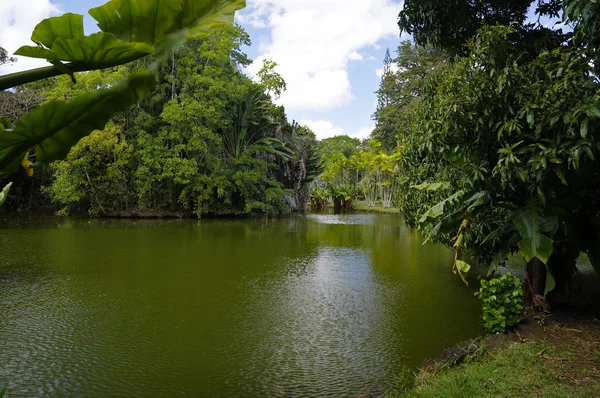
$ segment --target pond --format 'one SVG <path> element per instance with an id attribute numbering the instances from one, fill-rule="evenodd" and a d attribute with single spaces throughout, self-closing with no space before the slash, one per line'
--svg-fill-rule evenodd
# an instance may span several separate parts
<path id="1" fill-rule="evenodd" d="M 94 220 L 70 218 L 3 220 L 0 229 L 0 386 L 8 386 L 6 397 L 56 396 L 96 397 L 103 396 L 318 397 L 352 397 L 362 393 L 381 393 L 392 384 L 404 366 L 417 368 L 425 358 L 439 355 L 443 349 L 480 333 L 479 316 L 480 306 L 470 289 L 451 273 L 452 252 L 438 245 L 423 245 L 420 234 L 406 226 L 399 215 L 350 214 L 346 215 L 313 215 L 272 220 Z"/>

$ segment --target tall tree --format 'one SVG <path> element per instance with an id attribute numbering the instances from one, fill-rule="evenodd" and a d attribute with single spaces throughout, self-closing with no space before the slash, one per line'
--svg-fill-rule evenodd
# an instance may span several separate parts
<path id="1" fill-rule="evenodd" d="M 372 117 L 375 121 L 376 126 L 371 136 L 381 142 L 385 151 L 392 153 L 404 137 L 404 131 L 410 122 L 413 102 L 419 98 L 421 89 L 427 78 L 437 70 L 448 58 L 443 51 L 430 47 L 416 46 L 408 41 L 404 41 L 398 46 L 396 59 L 392 60 L 388 51 L 386 55 L 381 83 L 377 92 L 378 102 L 376 110 Z"/>
<path id="2" fill-rule="evenodd" d="M 393 64 L 389 49 L 387 49 L 384 57 L 381 80 L 377 93 L 377 105 L 376 110 L 372 117 L 375 121 L 375 128 L 371 136 L 383 143 L 385 149 L 392 150 L 397 146 L 397 127 L 393 115 L 393 111 L 391 107 L 394 103 L 394 93 L 396 77 L 393 68 Z"/>
<path id="3" fill-rule="evenodd" d="M 279 99 L 283 92 L 285 92 L 287 88 L 286 82 L 285 81 L 280 74 L 275 71 L 275 68 L 279 65 L 272 60 L 266 59 L 263 62 L 263 66 L 257 74 L 257 78 L 259 79 L 259 83 L 265 88 L 268 95 L 273 95 L 275 99 Z"/>
<path id="4" fill-rule="evenodd" d="M 484 25 L 508 25 L 512 23 L 523 24 L 526 19 L 528 9 L 535 3 L 537 14 L 557 17 L 562 0 L 421 0 L 406 0 L 402 11 L 400 12 L 398 22 L 401 30 L 413 35 L 415 42 L 420 45 L 432 45 L 436 47 L 445 49 L 455 54 L 465 54 L 469 51 L 465 44 L 476 36 L 478 30 Z"/>
<path id="5" fill-rule="evenodd" d="M 17 62 L 17 59 L 15 57 L 11 57 L 9 56 L 7 51 L 1 46 L 0 47 L 0 65 L 13 63 Z"/>

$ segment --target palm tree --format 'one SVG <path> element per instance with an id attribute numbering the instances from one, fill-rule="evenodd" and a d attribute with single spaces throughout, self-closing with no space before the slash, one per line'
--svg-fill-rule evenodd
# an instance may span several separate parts
<path id="1" fill-rule="evenodd" d="M 272 136 L 275 130 L 276 126 L 270 114 L 269 104 L 261 86 L 253 86 L 244 97 L 236 101 L 233 110 L 233 121 L 231 127 L 223 132 L 222 136 L 223 140 L 223 151 L 225 159 L 240 159 L 244 154 L 255 155 L 265 154 L 272 155 L 276 157 L 289 158 L 292 152 L 283 143 Z"/>

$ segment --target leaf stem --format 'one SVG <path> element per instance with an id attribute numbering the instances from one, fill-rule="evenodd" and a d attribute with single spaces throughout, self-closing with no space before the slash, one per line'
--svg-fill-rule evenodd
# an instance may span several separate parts
<path id="1" fill-rule="evenodd" d="M 60 69 L 55 66 L 49 66 L 0 76 L 0 91 L 6 90 L 12 88 L 25 84 L 65 74 L 69 71 L 72 73 L 96 70 L 111 68 L 131 62 L 144 57 L 138 55 L 118 61 L 109 61 L 89 63 L 81 62 L 74 62 L 65 64 Z"/>
<path id="2" fill-rule="evenodd" d="M 0 90 L 4 90 L 25 84 L 61 75 L 66 73 L 53 66 L 49 66 L 0 76 Z M 77 63 L 72 63 L 64 65 L 73 72 L 85 71 L 88 65 Z"/>

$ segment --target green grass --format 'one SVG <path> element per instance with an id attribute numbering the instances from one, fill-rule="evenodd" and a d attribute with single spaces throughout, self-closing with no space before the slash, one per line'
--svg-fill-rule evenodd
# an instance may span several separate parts
<path id="1" fill-rule="evenodd" d="M 379 213 L 390 214 L 400 214 L 399 209 L 394 207 L 390 208 L 383 208 L 380 204 L 376 206 L 372 207 L 367 206 L 367 201 L 353 201 L 353 210 L 359 212 Z M 334 205 L 330 203 L 325 206 L 332 209 Z"/>
<path id="2" fill-rule="evenodd" d="M 558 350 L 552 345 L 531 342 L 531 343 L 515 343 L 495 353 L 484 356 L 478 360 L 474 359 L 456 368 L 447 368 L 420 374 L 418 387 L 406 393 L 389 393 L 388 397 L 406 397 L 415 398 L 419 397 L 460 398 L 489 397 L 545 397 L 549 398 L 594 397 L 600 396 L 600 380 L 597 376 L 591 377 L 588 369 L 577 369 L 581 364 L 570 352 Z"/>
<path id="3" fill-rule="evenodd" d="M 372 207 L 367 206 L 366 202 L 361 201 L 357 201 L 353 203 L 353 208 L 355 211 L 364 212 L 385 213 L 386 214 L 399 214 L 399 209 L 394 207 L 390 208 L 385 208 L 379 205 Z"/>

